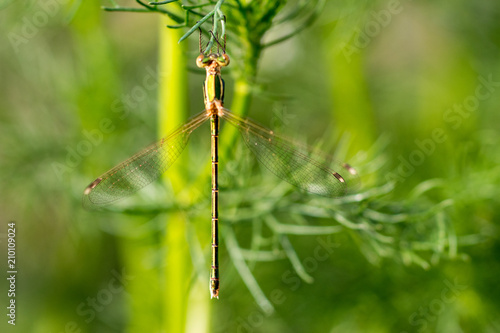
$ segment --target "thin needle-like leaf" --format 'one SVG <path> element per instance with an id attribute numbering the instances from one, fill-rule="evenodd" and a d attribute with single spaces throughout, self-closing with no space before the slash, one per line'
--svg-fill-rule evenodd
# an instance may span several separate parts
<path id="1" fill-rule="evenodd" d="M 228 248 L 228 252 L 237 271 L 259 306 L 266 314 L 271 314 L 275 311 L 273 305 L 265 295 L 251 272 L 245 261 L 231 226 L 227 225 L 223 230 L 225 242 Z"/>
<path id="2" fill-rule="evenodd" d="M 187 38 L 194 32 L 205 22 L 213 15 L 214 11 L 215 10 L 212 10 L 200 20 L 180 38 L 178 42 L 180 43 L 181 42 Z"/>
<path id="3" fill-rule="evenodd" d="M 289 240 L 287 236 L 281 234 L 280 238 L 281 244 L 288 258 L 294 269 L 301 279 L 307 283 L 314 283 L 314 278 L 307 273 L 298 256 L 295 250 Z"/>

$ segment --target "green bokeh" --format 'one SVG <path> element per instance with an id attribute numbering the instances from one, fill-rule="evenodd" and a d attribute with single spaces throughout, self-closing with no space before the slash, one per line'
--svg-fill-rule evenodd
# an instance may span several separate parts
<path id="1" fill-rule="evenodd" d="M 0 218 L 0 266 L 7 277 L 6 240 L 7 222 L 17 222 L 17 326 L 7 325 L 5 313 L 0 324 L 1 332 L 413 332 L 500 332 L 499 305 L 500 243 L 498 233 L 500 186 L 500 3 L 493 1 L 328 1 L 313 25 L 290 39 L 260 52 L 255 82 L 245 83 L 256 67 L 240 65 L 247 60 L 240 31 L 229 31 L 228 48 L 232 63 L 225 73 L 228 105 L 296 140 L 337 152 L 360 170 L 362 181 L 361 193 L 395 182 L 393 191 L 351 209 L 354 216 L 379 208 L 388 221 L 366 223 L 381 234 L 367 234 L 334 220 L 303 213 L 326 201 L 296 194 L 256 164 L 235 135 L 223 127 L 221 141 L 231 138 L 221 159 L 221 288 L 220 300 L 208 300 L 210 196 L 208 127 L 202 126 L 192 137 L 188 148 L 167 180 L 151 186 L 118 207 L 123 212 L 86 212 L 81 205 L 82 190 L 98 175 L 158 138 L 158 129 L 172 128 L 203 108 L 201 88 L 204 72 L 191 73 L 198 48 L 196 33 L 182 43 L 182 54 L 165 42 L 159 13 L 112 13 L 102 11 L 100 1 L 0 1 Z M 233 240 L 255 257 L 264 249 L 271 254 L 275 245 L 292 244 L 306 272 L 298 273 L 290 259 L 247 262 L 253 276 L 275 311 L 271 313 L 257 303 L 234 264 Z M 342 231 L 331 235 L 282 235 L 272 231 L 270 217 L 283 224 L 341 226 Z M 171 55 L 187 78 L 181 86 L 156 81 L 160 62 Z M 165 89 L 187 96 L 174 124 L 167 124 L 165 93 Z M 294 20 L 273 27 L 264 38 L 268 41 L 288 33 L 301 23 Z M 6 314 L 8 284 L 0 283 L 0 303 Z M 236 87 L 252 89 L 252 103 Z M 185 256 L 184 262 L 169 261 L 178 250 Z M 122 210 L 138 204 L 146 205 L 143 212 Z M 301 1 L 282 1 L 285 12 Z M 238 22 L 238 17 L 227 7 L 228 22 Z M 411 222 L 389 222 L 412 213 Z M 136 6 L 134 1 L 121 1 L 122 5 Z M 188 317 L 179 321 L 171 312 Z M 286 213 L 275 207 L 290 207 Z M 254 0 L 245 3 L 274 3 Z"/>

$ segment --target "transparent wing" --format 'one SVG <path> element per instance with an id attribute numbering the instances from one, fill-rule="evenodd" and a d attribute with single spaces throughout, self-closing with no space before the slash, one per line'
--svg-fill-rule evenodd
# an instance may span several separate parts
<path id="1" fill-rule="evenodd" d="M 188 122 L 169 135 L 158 142 L 147 147 L 132 157 L 123 162 L 99 177 L 85 189 L 83 197 L 83 204 L 85 208 L 90 209 L 109 204 L 132 194 L 151 183 L 155 180 L 171 166 L 181 153 L 185 147 L 189 139 L 191 132 L 199 126 L 205 121 L 209 119 L 205 111 L 204 111 L 194 117 Z"/>
<path id="2" fill-rule="evenodd" d="M 240 131 L 246 144 L 264 166 L 278 177 L 301 189 L 324 196 L 333 197 L 344 195 L 348 189 L 353 188 L 359 181 L 355 170 L 347 164 L 334 161 L 327 162 L 318 155 L 313 154 L 309 148 L 293 144 L 291 141 L 275 135 L 273 131 L 260 126 L 249 120 L 238 117 L 225 108 L 222 118 L 237 127 Z"/>

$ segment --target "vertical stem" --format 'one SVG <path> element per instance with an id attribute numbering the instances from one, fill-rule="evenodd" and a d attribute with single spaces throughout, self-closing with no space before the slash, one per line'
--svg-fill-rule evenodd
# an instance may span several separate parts
<path id="1" fill-rule="evenodd" d="M 186 223 L 181 212 L 166 215 L 166 225 L 162 248 L 166 250 L 164 267 L 163 286 L 163 293 L 161 299 L 163 305 L 163 323 L 162 332 L 185 332 L 186 319 L 187 315 L 189 283 L 191 275 L 190 257 L 186 234 Z M 159 51 L 159 105 L 158 118 L 159 134 L 162 138 L 187 119 L 187 83 L 186 62 L 184 52 L 185 43 L 180 44 L 176 43 L 182 35 L 180 30 L 168 29 L 164 26 L 170 22 L 168 18 L 161 17 L 159 31 L 160 44 Z M 168 171 L 166 181 L 170 183 L 174 191 L 178 193 L 185 185 L 185 176 L 183 170 L 183 165 L 186 159 L 184 153 Z"/>
<path id="2" fill-rule="evenodd" d="M 234 95 L 233 102 L 231 105 L 231 111 L 236 114 L 245 117 L 248 113 L 250 105 L 251 99 L 251 85 L 246 77 L 242 77 L 235 80 L 234 91 Z"/>
<path id="3" fill-rule="evenodd" d="M 182 36 L 181 30 L 175 29 L 168 29 L 164 26 L 168 23 L 173 23 L 167 18 L 163 17 L 160 21 L 160 32 L 159 65 L 160 77 L 158 115 L 160 137 L 167 135 L 186 121 L 188 113 L 187 66 L 185 55 L 186 47 L 186 43 L 178 43 L 179 36 Z M 175 191 L 183 187 L 183 182 L 182 178 L 170 177 Z M 183 168 L 177 167 L 176 171 L 180 172 Z M 176 168 L 176 163 L 171 168 Z"/>
<path id="4" fill-rule="evenodd" d="M 258 59 L 259 59 L 261 51 L 260 44 L 257 42 L 253 42 L 249 40 L 250 36 L 250 32 L 245 29 L 241 31 L 242 35 L 241 39 L 243 54 L 242 61 L 235 70 L 237 78 L 235 83 L 234 96 L 231 108 L 232 112 L 242 117 L 246 117 L 248 113 L 250 105 L 252 92 L 252 85 L 254 84 L 257 72 Z"/>
<path id="5" fill-rule="evenodd" d="M 238 67 L 234 69 L 236 78 L 234 86 L 233 99 L 230 109 L 233 113 L 242 117 L 246 117 L 248 115 L 251 103 L 252 93 L 252 86 L 255 81 L 257 70 L 258 60 L 261 52 L 260 45 L 251 43 L 244 37 L 241 38 L 243 45 L 242 49 L 244 53 L 242 63 L 237 65 Z M 223 156 L 229 156 L 228 150 L 232 148 L 237 137 L 238 130 L 233 126 L 226 126 L 223 131 L 224 143 L 221 150 Z M 248 36 L 248 32 L 244 35 Z"/>

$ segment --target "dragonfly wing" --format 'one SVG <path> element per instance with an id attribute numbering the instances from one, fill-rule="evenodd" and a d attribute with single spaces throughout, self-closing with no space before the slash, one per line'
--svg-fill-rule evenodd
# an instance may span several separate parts
<path id="1" fill-rule="evenodd" d="M 138 153 L 115 167 L 99 177 L 85 189 L 83 197 L 83 204 L 85 208 L 90 209 L 109 204 L 132 194 L 153 182 L 155 180 L 170 167 L 179 156 L 185 147 L 189 139 L 191 132 L 208 119 L 206 112 L 204 111 L 194 117 L 188 122 L 169 135 L 158 142 L 147 147 Z"/>
<path id="2" fill-rule="evenodd" d="M 267 129 L 256 124 L 248 119 L 243 119 L 233 114 L 229 110 L 225 109 L 222 117 L 239 129 L 246 144 L 264 166 L 277 176 L 293 185 L 309 192 L 330 197 L 342 196 L 359 181 L 356 172 L 349 164 L 332 161 L 327 162 L 318 155 L 314 155 L 309 148 L 296 145 L 284 138 L 275 135 L 272 130 Z"/>

